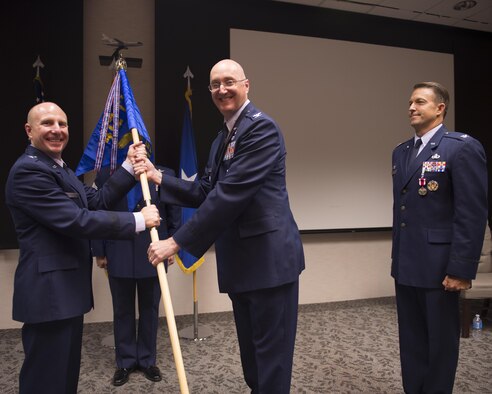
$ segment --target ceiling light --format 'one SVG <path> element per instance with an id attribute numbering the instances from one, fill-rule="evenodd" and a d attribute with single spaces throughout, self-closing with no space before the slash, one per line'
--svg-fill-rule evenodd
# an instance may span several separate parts
<path id="1" fill-rule="evenodd" d="M 461 11 L 470 9 L 476 6 L 477 5 L 477 1 L 473 0 L 463 0 L 465 1 L 460 1 L 453 6 L 454 10 Z"/>

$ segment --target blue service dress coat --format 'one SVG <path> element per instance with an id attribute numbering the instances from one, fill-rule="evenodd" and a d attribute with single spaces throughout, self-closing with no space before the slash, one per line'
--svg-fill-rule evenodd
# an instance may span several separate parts
<path id="1" fill-rule="evenodd" d="M 143 231 L 130 240 L 107 239 L 101 240 L 94 240 L 92 243 L 93 256 L 106 256 L 108 263 L 107 268 L 109 276 L 121 278 L 148 278 L 157 276 L 157 270 L 148 262 L 147 250 L 151 240 L 149 231 Z M 181 222 L 181 211 L 179 207 L 169 205 L 161 201 L 160 196 L 160 186 L 149 185 L 149 189 L 152 203 L 158 207 L 162 218 L 160 225 L 157 229 L 159 235 L 159 239 L 166 239 L 174 234 Z M 95 180 L 95 185 L 101 189 L 110 177 L 108 168 L 103 168 L 97 176 Z M 114 210 L 124 212 L 128 211 L 127 197 L 123 197 L 114 205 Z M 175 172 L 171 169 L 157 166 L 166 176 L 175 177 Z M 139 212 L 145 206 L 145 202 L 141 199 L 133 211 Z"/>
<path id="2" fill-rule="evenodd" d="M 133 214 L 126 212 L 111 212 L 99 210 L 111 208 L 135 183 L 134 177 L 123 169 L 116 172 L 114 178 L 99 191 L 83 184 L 70 169 L 65 170 L 49 157 L 32 146 L 28 146 L 24 154 L 16 162 L 11 169 L 6 183 L 6 201 L 12 216 L 19 244 L 20 252 L 19 262 L 15 273 L 13 303 L 13 319 L 27 323 L 38 323 L 66 319 L 85 314 L 93 307 L 92 284 L 92 258 L 89 238 L 97 238 L 114 237 L 132 239 L 135 235 L 135 220 Z"/>
<path id="3" fill-rule="evenodd" d="M 413 139 L 401 144 L 394 150 L 392 159 L 394 210 L 392 258 L 391 274 L 399 284 L 427 288 L 442 288 L 442 282 L 446 275 L 469 279 L 475 278 L 483 241 L 483 235 L 487 218 L 487 180 L 486 157 L 482 146 L 477 140 L 466 134 L 455 132 L 449 132 L 443 125 L 435 134 L 408 169 L 407 166 L 408 157 L 413 143 Z M 420 186 L 418 178 L 425 178 L 425 185 Z M 426 190 L 423 194 L 418 194 L 421 187 Z"/>
<path id="4" fill-rule="evenodd" d="M 447 275 L 465 279 L 474 279 L 481 251 L 487 215 L 487 179 L 485 154 L 480 142 L 465 134 L 447 131 L 442 125 L 416 158 L 407 166 L 408 160 L 413 147 L 413 139 L 398 146 L 393 153 L 393 178 L 394 208 L 392 265 L 391 272 L 395 282 L 403 388 L 406 393 L 452 393 L 459 352 L 459 292 L 446 291 L 441 283 Z"/>
<path id="5" fill-rule="evenodd" d="M 226 133 L 222 130 L 212 144 L 204 176 L 197 182 L 189 182 L 163 175 L 161 196 L 169 203 L 184 206 L 199 207 L 190 220 L 183 224 L 173 237 L 181 248 L 200 258 L 215 241 L 219 290 L 226 293 L 237 293 L 279 286 L 296 281 L 304 267 L 304 256 L 299 232 L 290 209 L 285 178 L 285 165 L 286 151 L 283 137 L 274 121 L 249 103 L 243 110 L 231 132 L 232 138 L 225 145 Z"/>
<path id="6" fill-rule="evenodd" d="M 118 368 L 132 368 L 137 367 L 146 368 L 156 365 L 156 351 L 159 305 L 161 292 L 156 270 L 148 261 L 147 250 L 151 240 L 150 231 L 140 232 L 135 238 L 128 240 L 97 240 L 92 242 L 93 256 L 106 257 L 108 273 L 113 305 L 113 319 L 116 363 Z M 166 239 L 174 234 L 181 221 L 181 209 L 175 206 L 171 206 L 160 201 L 160 187 L 151 184 L 149 189 L 151 200 L 158 208 L 162 219 L 160 225 L 157 229 L 160 239 Z M 101 188 L 110 178 L 109 169 L 105 168 L 100 171 L 95 180 L 96 187 Z M 119 211 L 128 211 L 127 197 L 123 197 L 114 208 Z M 175 176 L 174 170 L 162 167 L 158 167 L 161 171 L 169 176 Z M 135 207 L 134 211 L 140 211 L 145 204 L 143 198 Z M 138 294 L 138 328 L 136 322 L 135 299 Z"/>
<path id="7" fill-rule="evenodd" d="M 167 203 L 198 208 L 193 216 L 172 236 L 180 247 L 196 257 L 201 257 L 215 241 L 219 291 L 228 293 L 232 302 L 245 381 L 253 392 L 284 394 L 289 392 L 297 321 L 299 276 L 305 265 L 301 238 L 289 205 L 285 174 L 286 150 L 284 140 L 279 128 L 271 118 L 248 103 L 239 116 L 230 133 L 222 131 L 212 144 L 204 175 L 199 181 L 189 182 L 165 176 L 161 179 L 162 195 Z"/>

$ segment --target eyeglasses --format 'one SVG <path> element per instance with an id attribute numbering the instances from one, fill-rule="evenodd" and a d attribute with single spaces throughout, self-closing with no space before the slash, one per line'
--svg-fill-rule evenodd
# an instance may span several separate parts
<path id="1" fill-rule="evenodd" d="M 210 92 L 214 92 L 220 89 L 221 86 L 223 86 L 227 89 L 235 87 L 237 83 L 246 81 L 247 79 L 246 77 L 245 79 L 239 80 L 230 79 L 226 80 L 223 82 L 212 82 L 208 87 L 208 88 Z"/>

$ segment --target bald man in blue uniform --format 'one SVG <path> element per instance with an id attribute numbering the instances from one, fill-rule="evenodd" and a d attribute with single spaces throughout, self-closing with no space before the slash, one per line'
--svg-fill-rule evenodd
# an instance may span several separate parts
<path id="1" fill-rule="evenodd" d="M 62 159 L 62 153 L 69 139 L 67 116 L 57 104 L 47 102 L 36 105 L 29 112 L 25 128 L 30 144 L 12 167 L 6 185 L 6 202 L 12 216 L 20 249 L 19 262 L 15 273 L 13 301 L 13 319 L 24 323 L 22 329 L 22 340 L 25 356 L 19 378 L 19 393 L 76 394 L 80 367 L 83 324 L 83 315 L 93 307 L 92 281 L 92 259 L 89 239 L 109 237 L 131 239 L 140 231 L 160 224 L 159 213 L 155 206 L 145 208 L 139 213 L 102 211 L 111 207 L 135 185 L 131 162 L 127 162 L 99 192 L 83 184 L 65 164 Z M 131 146 L 129 156 L 134 151 Z"/>
<path id="2" fill-rule="evenodd" d="M 225 125 L 212 145 L 205 174 L 198 182 L 189 182 L 159 174 L 150 168 L 148 178 L 161 186 L 165 201 L 172 204 L 198 207 L 193 217 L 180 228 L 171 238 L 150 244 L 149 260 L 155 264 L 182 249 L 199 258 L 215 242 L 219 290 L 228 294 L 232 302 L 245 381 L 253 393 L 288 394 L 290 387 L 297 319 L 299 275 L 304 268 L 304 256 L 300 235 L 289 205 L 285 174 L 286 149 L 282 133 L 273 119 L 258 109 L 248 100 L 249 82 L 239 64 L 228 58 L 217 63 L 210 72 L 210 89 L 213 101 L 224 117 Z"/>
<path id="3" fill-rule="evenodd" d="M 443 123 L 449 103 L 449 94 L 443 86 L 434 81 L 415 84 L 409 103 L 410 122 L 415 131 L 414 138 L 396 147 L 392 159 L 394 207 L 392 259 L 391 275 L 395 279 L 403 386 L 405 393 L 452 393 L 459 354 L 460 325 L 459 318 L 459 292 L 470 287 L 475 277 L 480 256 L 487 217 L 487 175 L 485 154 L 482 145 L 468 134 L 447 131 Z"/>

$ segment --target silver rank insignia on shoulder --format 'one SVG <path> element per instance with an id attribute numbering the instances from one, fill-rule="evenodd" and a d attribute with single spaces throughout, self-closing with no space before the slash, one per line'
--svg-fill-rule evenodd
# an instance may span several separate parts
<path id="1" fill-rule="evenodd" d="M 466 134 L 463 134 L 459 136 L 462 138 L 467 138 L 470 136 Z"/>
<path id="2" fill-rule="evenodd" d="M 262 115 L 262 112 L 259 112 L 253 115 L 252 114 L 252 118 L 256 118 Z"/>
<path id="3" fill-rule="evenodd" d="M 437 153 L 433 155 L 432 154 L 431 159 L 439 159 L 440 157 L 441 156 Z"/>
<path id="4" fill-rule="evenodd" d="M 33 159 L 37 159 L 37 156 L 32 155 L 28 155 L 29 158 Z"/>

